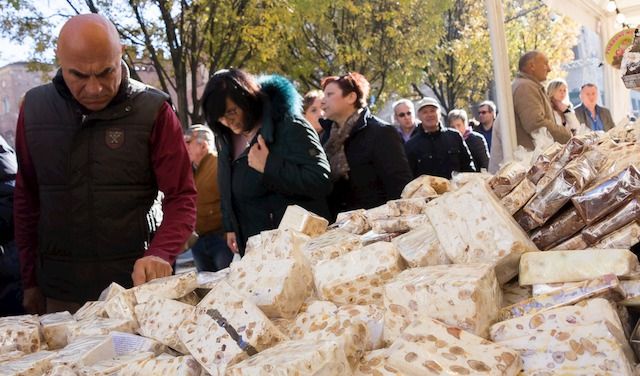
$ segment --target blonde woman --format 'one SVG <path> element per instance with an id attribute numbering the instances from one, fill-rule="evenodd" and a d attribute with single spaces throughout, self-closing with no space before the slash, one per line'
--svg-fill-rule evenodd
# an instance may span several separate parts
<path id="1" fill-rule="evenodd" d="M 580 126 L 572 106 L 568 98 L 568 85 L 564 79 L 554 79 L 547 84 L 547 94 L 550 100 L 554 113 L 554 117 L 556 124 L 565 126 L 568 129 L 575 135 Z"/>

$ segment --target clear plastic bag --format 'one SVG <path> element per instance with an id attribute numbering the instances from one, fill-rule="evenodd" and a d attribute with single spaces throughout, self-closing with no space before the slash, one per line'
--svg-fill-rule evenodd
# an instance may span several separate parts
<path id="1" fill-rule="evenodd" d="M 610 214 L 602 220 L 584 229 L 582 232 L 583 237 L 588 244 L 594 244 L 609 234 L 640 218 L 640 203 L 636 197 L 618 210 Z"/>
<path id="2" fill-rule="evenodd" d="M 503 198 L 510 192 L 525 178 L 527 171 L 526 166 L 522 163 L 516 161 L 505 164 L 488 182 L 489 186 L 499 198 Z"/>
<path id="3" fill-rule="evenodd" d="M 558 216 L 549 224 L 536 230 L 531 236 L 532 241 L 541 249 L 546 250 L 552 247 L 551 246 L 568 238 L 580 231 L 586 224 L 578 214 L 576 208 L 570 208 L 570 209 L 562 213 Z"/>

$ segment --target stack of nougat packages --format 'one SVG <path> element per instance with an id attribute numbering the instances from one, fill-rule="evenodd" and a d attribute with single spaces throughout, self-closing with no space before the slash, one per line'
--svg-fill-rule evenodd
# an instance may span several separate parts
<path id="1" fill-rule="evenodd" d="M 631 250 L 640 233 L 637 223 L 640 151 L 636 147 L 637 129 L 615 129 L 608 133 L 577 136 L 565 145 L 553 145 L 530 162 L 508 162 L 495 176 L 462 174 L 451 180 L 424 175 L 407 184 L 400 198 L 373 208 L 340 213 L 334 224 L 298 206 L 289 206 L 279 227 L 250 237 L 243 258 L 218 273 L 186 273 L 159 279 L 127 290 L 113 283 L 97 300 L 84 305 L 78 312 L 0 318 L 0 375 L 14 375 L 384 375 L 635 375 L 640 336 L 633 324 L 634 307 L 640 306 L 640 275 L 638 259 Z"/>

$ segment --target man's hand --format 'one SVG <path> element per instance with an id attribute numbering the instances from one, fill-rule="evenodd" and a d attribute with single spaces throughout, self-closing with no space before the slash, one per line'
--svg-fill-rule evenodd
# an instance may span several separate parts
<path id="1" fill-rule="evenodd" d="M 46 313 L 46 301 L 44 296 L 41 291 L 38 287 L 32 287 L 24 290 L 23 297 L 23 306 L 26 312 L 30 314 L 42 314 Z"/>
<path id="2" fill-rule="evenodd" d="M 156 256 L 146 256 L 139 259 L 135 262 L 132 275 L 133 285 L 136 286 L 152 280 L 158 278 L 170 276 L 172 273 L 172 267 L 168 262 Z"/>
<path id="3" fill-rule="evenodd" d="M 237 244 L 236 235 L 234 232 L 227 232 L 225 236 L 226 238 L 227 245 L 229 248 L 233 253 L 237 253 L 239 252 Z"/>
<path id="4" fill-rule="evenodd" d="M 269 150 L 262 136 L 258 134 L 257 142 L 251 148 L 248 155 L 248 165 L 260 173 L 264 173 L 265 168 Z"/>

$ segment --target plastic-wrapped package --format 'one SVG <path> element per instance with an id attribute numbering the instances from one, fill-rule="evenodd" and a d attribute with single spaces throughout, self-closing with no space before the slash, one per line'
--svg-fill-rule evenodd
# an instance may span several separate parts
<path id="1" fill-rule="evenodd" d="M 43 375 L 53 367 L 51 360 L 55 357 L 56 353 L 51 351 L 39 351 L 20 358 L 16 359 L 0 364 L 0 375 L 21 376 L 39 376 Z"/>
<path id="2" fill-rule="evenodd" d="M 72 316 L 78 321 L 96 318 L 97 317 L 107 317 L 107 314 L 105 310 L 105 301 L 88 301 Z"/>
<path id="3" fill-rule="evenodd" d="M 40 324 L 37 315 L 23 315 L 19 316 L 10 316 L 0 318 L 0 347 L 10 346 L 19 351 L 26 353 L 30 353 L 37 352 L 40 348 L 42 340 L 40 333 Z"/>
<path id="4" fill-rule="evenodd" d="M 592 150 L 573 160 L 547 185 L 543 188 L 527 203 L 523 209 L 524 212 L 529 214 L 538 225 L 544 224 L 556 213 L 576 194 L 580 192 L 589 184 L 594 181 L 597 175 L 597 167 L 601 166 L 602 161 L 602 157 L 600 153 Z"/>
<path id="5" fill-rule="evenodd" d="M 526 315 L 545 311 L 555 308 L 574 304 L 583 300 L 611 293 L 617 294 L 621 296 L 624 294 L 620 286 L 618 278 L 614 275 L 605 275 L 591 280 L 583 281 L 571 287 L 545 294 L 532 297 L 532 298 L 501 309 L 499 313 L 499 321 L 505 320 Z"/>
<path id="6" fill-rule="evenodd" d="M 522 230 L 493 193 L 483 181 L 476 181 L 467 184 L 457 191 L 442 196 L 428 205 L 427 213 L 431 222 L 435 229 L 441 245 L 452 262 L 460 264 L 471 263 L 491 263 L 495 265 L 496 275 L 501 284 L 508 282 L 517 274 L 520 255 L 526 252 L 538 251 L 537 247 Z"/>
<path id="7" fill-rule="evenodd" d="M 106 335 L 113 331 L 117 331 L 130 333 L 134 333 L 138 327 L 138 323 L 127 319 L 121 319 L 101 318 L 99 317 L 94 319 L 79 321 L 68 326 L 67 338 L 70 343 L 82 337 L 88 337 Z"/>
<path id="8" fill-rule="evenodd" d="M 118 372 L 127 365 L 134 364 L 140 364 L 144 361 L 152 358 L 156 355 L 152 352 L 140 352 L 118 356 L 114 358 L 97 362 L 90 366 L 84 367 L 79 370 L 78 374 L 82 376 L 121 376 Z"/>
<path id="9" fill-rule="evenodd" d="M 532 240 L 541 250 L 547 250 L 556 243 L 561 242 L 575 234 L 585 226 L 583 219 L 578 214 L 576 209 L 572 207 L 570 209 L 561 213 L 550 223 L 542 227 L 535 230 L 531 235 Z"/>
<path id="10" fill-rule="evenodd" d="M 631 223 L 605 237 L 595 244 L 594 243 L 593 248 L 629 248 L 640 241 L 640 224 L 636 221 Z"/>
<path id="11" fill-rule="evenodd" d="M 451 185 L 452 192 L 461 188 L 465 185 L 471 182 L 475 181 L 479 179 L 486 182 L 494 176 L 487 172 L 456 172 L 452 172 Z"/>
<path id="12" fill-rule="evenodd" d="M 530 180 L 526 179 L 522 179 L 518 185 L 509 193 L 500 200 L 510 214 L 513 215 L 524 206 L 535 195 L 536 191 L 536 187 Z"/>
<path id="13" fill-rule="evenodd" d="M 351 369 L 340 342 L 335 340 L 324 340 L 320 341 L 306 340 L 284 342 L 270 349 L 264 351 L 227 369 L 226 376 L 246 376 L 299 375 L 351 375 Z"/>
<path id="14" fill-rule="evenodd" d="M 563 331 L 570 330 L 575 327 L 601 322 L 610 322 L 612 329 L 612 333 L 621 344 L 628 344 L 622 326 L 622 324 L 614 307 L 608 300 L 600 298 L 596 298 L 583 301 L 575 305 L 561 307 L 538 313 L 519 317 L 499 322 L 493 325 L 490 330 L 490 337 L 492 341 L 498 342 L 502 342 L 506 340 L 527 336 L 533 336 L 539 333 L 554 330 Z"/>
<path id="15" fill-rule="evenodd" d="M 412 323 L 394 343 L 389 349 L 388 364 L 402 374 L 409 375 L 428 375 L 432 374 L 453 375 L 497 375 L 514 376 L 519 374 L 521 367 L 521 362 L 519 354 L 508 347 L 493 343 L 454 326 L 449 326 L 431 318 L 425 317 Z"/>
<path id="16" fill-rule="evenodd" d="M 289 205 L 286 210 L 284 215 L 279 225 L 278 229 L 282 230 L 289 229 L 301 232 L 311 237 L 315 237 L 327 231 L 328 222 L 326 219 L 307 210 L 297 205 Z"/>
<path id="17" fill-rule="evenodd" d="M 26 355 L 24 352 L 16 350 L 10 350 L 12 351 L 0 352 L 0 364 L 1 364 L 24 357 Z"/>
<path id="18" fill-rule="evenodd" d="M 41 331 L 49 350 L 53 350 L 61 348 L 67 345 L 67 335 L 69 326 L 75 323 L 76 321 L 68 311 L 53 313 L 40 316 L 40 321 Z"/>
<path id="19" fill-rule="evenodd" d="M 167 277 L 155 279 L 151 281 L 135 287 L 131 289 L 134 292 L 137 303 L 143 303 L 149 300 L 152 296 L 161 297 L 169 299 L 176 299 L 184 296 L 196 289 L 198 287 L 197 276 L 197 272 L 193 271 L 185 273 Z"/>
<path id="20" fill-rule="evenodd" d="M 339 305 L 348 304 L 382 304 L 382 298 L 383 286 L 402 270 L 402 262 L 397 248 L 392 243 L 384 242 L 378 242 L 331 260 L 322 261 L 314 267 L 314 278 L 318 294 L 324 299 L 329 300 Z"/>
<path id="21" fill-rule="evenodd" d="M 499 344 L 518 351 L 522 360 L 524 374 L 529 375 L 533 372 L 540 370 L 552 371 L 557 375 L 566 375 L 563 369 L 569 368 L 574 370 L 580 370 L 580 375 L 594 375 L 601 374 L 625 376 L 633 375 L 630 361 L 621 345 L 610 332 L 611 325 L 606 325 L 603 321 L 592 324 L 575 326 L 561 330 L 554 329 L 540 332 L 535 335 L 519 337 L 499 342 Z M 600 373 L 584 373 L 586 369 L 599 369 Z"/>
<path id="22" fill-rule="evenodd" d="M 403 190 L 401 197 L 405 198 L 426 197 L 424 198 L 434 197 L 432 191 L 436 193 L 437 196 L 445 193 L 451 191 L 451 185 L 449 180 L 441 177 L 425 175 L 422 175 L 408 183 Z"/>
<path id="23" fill-rule="evenodd" d="M 401 216 L 406 216 L 410 215 L 423 214 L 426 209 L 427 204 L 427 200 L 424 198 L 412 198 L 408 199 L 389 200 L 386 204 L 388 208 L 390 216 L 396 217 Z"/>
<path id="24" fill-rule="evenodd" d="M 363 247 L 379 242 L 390 242 L 397 236 L 402 235 L 399 233 L 377 233 L 373 231 L 370 231 L 360 236 L 360 238 Z"/>
<path id="25" fill-rule="evenodd" d="M 623 280 L 619 282 L 621 283 L 621 287 L 625 294 L 624 297 L 626 299 L 621 302 L 623 305 L 630 306 L 640 306 L 640 280 Z"/>
<path id="26" fill-rule="evenodd" d="M 357 322 L 361 322 L 367 326 L 368 332 L 368 338 L 366 346 L 366 350 L 369 351 L 379 349 L 383 347 L 384 312 L 382 308 L 374 305 L 343 305 L 336 311 L 336 315 L 339 320 Z"/>
<path id="27" fill-rule="evenodd" d="M 386 343 L 393 342 L 412 321 L 426 315 L 480 336 L 487 337 L 490 324 L 496 319 L 502 300 L 501 291 L 491 264 L 468 264 L 464 265 L 443 265 L 409 269 L 403 272 L 384 287 L 385 326 L 384 337 Z"/>
<path id="28" fill-rule="evenodd" d="M 341 213 L 338 214 L 335 224 L 338 228 L 351 233 L 355 234 L 360 235 L 365 233 L 371 229 L 371 225 L 366 215 L 366 210 L 362 209 L 355 210 Z"/>
<path id="29" fill-rule="evenodd" d="M 98 301 L 106 301 L 114 297 L 120 293 L 126 290 L 126 289 L 118 284 L 119 283 L 112 282 L 109 286 L 102 291 L 98 299 Z"/>
<path id="30" fill-rule="evenodd" d="M 527 171 L 527 167 L 519 161 L 511 161 L 500 168 L 493 177 L 488 180 L 488 184 L 498 198 L 502 198 L 510 192 L 525 178 Z"/>
<path id="31" fill-rule="evenodd" d="M 566 240 L 551 247 L 550 250 L 585 250 L 588 246 L 581 233 L 579 233 L 574 236 Z M 615 248 L 620 248 L 619 246 Z M 598 247 L 593 247 L 596 248 Z M 613 248 L 615 247 L 610 247 Z"/>
<path id="32" fill-rule="evenodd" d="M 377 233 L 404 233 L 420 226 L 429 220 L 426 214 L 417 214 L 415 215 L 411 215 L 381 219 L 379 219 L 372 221 L 373 231 Z"/>
<path id="33" fill-rule="evenodd" d="M 528 232 L 538 227 L 538 224 L 534 221 L 532 216 L 520 209 L 513 216 L 514 219 L 523 231 Z"/>
<path id="34" fill-rule="evenodd" d="M 182 322 L 192 317 L 195 311 L 195 307 L 187 304 L 168 299 L 152 297 L 146 304 L 137 305 L 135 309 L 140 325 L 139 331 L 141 335 L 154 339 L 162 343 L 183 354 L 188 354 L 188 351 L 180 341 L 177 335 L 177 331 Z"/>
<path id="35" fill-rule="evenodd" d="M 636 193 L 640 191 L 640 172 L 632 164 L 616 176 L 576 196 L 571 199 L 578 212 L 588 225 L 593 223 L 610 213 L 630 199 Z"/>
<path id="36" fill-rule="evenodd" d="M 130 363 L 118 371 L 118 376 L 152 376 L 161 375 L 184 376 L 200 376 L 203 370 L 193 356 L 180 356 L 176 357 L 170 356 L 160 356 L 154 358 L 140 359 Z"/>
<path id="37" fill-rule="evenodd" d="M 349 252 L 362 247 L 362 243 L 360 237 L 352 233 L 339 229 L 334 229 L 310 240 L 304 245 L 302 251 L 309 261 L 311 265 L 314 265 L 321 261 L 335 258 Z"/>
<path id="38" fill-rule="evenodd" d="M 410 267 L 419 267 L 435 265 L 450 264 L 451 262 L 445 252 L 442 248 L 439 241 L 435 229 L 428 220 L 426 223 L 419 227 L 393 239 L 392 242 L 398 249 L 401 256 Z"/>
<path id="39" fill-rule="evenodd" d="M 622 207 L 599 221 L 585 228 L 582 232 L 584 240 L 589 244 L 594 244 L 609 234 L 619 229 L 636 220 L 640 219 L 640 203 L 638 199 L 634 198 Z"/>
<path id="40" fill-rule="evenodd" d="M 71 341 L 66 347 L 56 352 L 55 356 L 51 360 L 52 365 L 65 365 L 73 367 L 75 369 L 87 366 L 90 366 L 99 361 L 110 359 L 117 356 L 116 349 L 114 345 L 112 337 L 107 335 L 93 336 L 81 338 L 75 341 Z"/>
<path id="41" fill-rule="evenodd" d="M 586 141 L 579 137 L 573 137 L 554 158 L 548 167 L 543 177 L 536 182 L 539 190 L 545 188 L 563 169 L 569 163 L 583 154 L 589 147 L 590 143 L 584 142 Z"/>
<path id="42" fill-rule="evenodd" d="M 563 145 L 556 142 L 550 146 L 541 153 L 536 159 L 533 164 L 527 172 L 526 176 L 529 180 L 535 184 L 544 176 L 550 165 L 552 160 L 563 150 Z"/>
<path id="43" fill-rule="evenodd" d="M 633 276 L 639 265 L 637 256 L 626 249 L 587 249 L 572 251 L 549 251 L 528 253 L 521 256 L 520 265 L 519 281 L 521 285 L 530 285 L 542 283 L 576 282 L 595 278 L 607 274 L 613 274 L 619 277 Z"/>

